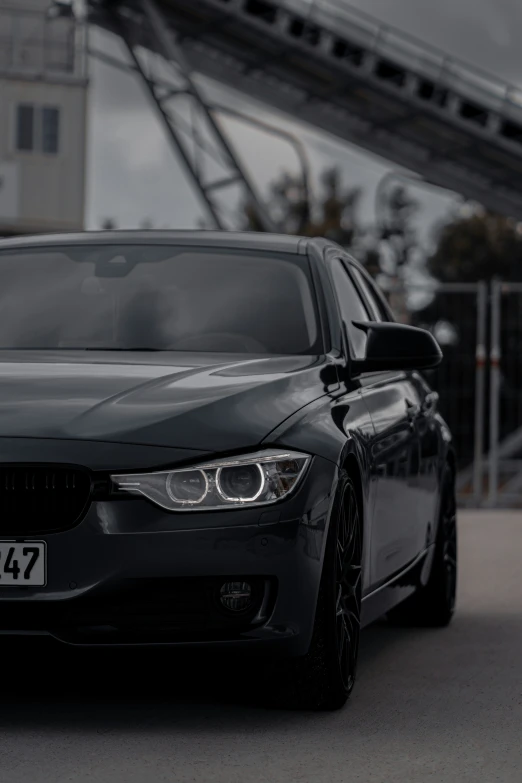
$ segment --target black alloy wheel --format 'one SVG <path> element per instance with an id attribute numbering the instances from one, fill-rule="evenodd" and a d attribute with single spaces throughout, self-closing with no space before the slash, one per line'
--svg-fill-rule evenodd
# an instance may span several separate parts
<path id="1" fill-rule="evenodd" d="M 448 619 L 441 624 L 446 625 L 450 620 L 455 610 L 457 583 L 457 538 L 456 505 L 455 495 L 451 482 L 447 481 L 446 491 L 443 495 L 440 520 L 441 532 L 441 557 L 443 565 L 443 575 L 441 580 L 444 585 L 445 599 L 443 603 L 443 616 Z"/>
<path id="2" fill-rule="evenodd" d="M 341 708 L 349 697 L 355 682 L 359 643 L 362 588 L 362 550 L 363 530 L 360 503 L 352 480 L 344 470 L 340 478 L 331 516 L 325 551 L 323 569 L 310 648 L 305 656 L 272 663 L 268 669 L 266 683 L 271 694 L 270 702 L 280 706 L 303 709 L 332 710 Z"/>
<path id="3" fill-rule="evenodd" d="M 339 514 L 336 549 L 336 639 L 340 671 L 344 687 L 348 695 L 354 686 L 359 645 L 362 583 L 362 539 L 358 503 L 353 483 L 349 480 L 345 486 Z"/>

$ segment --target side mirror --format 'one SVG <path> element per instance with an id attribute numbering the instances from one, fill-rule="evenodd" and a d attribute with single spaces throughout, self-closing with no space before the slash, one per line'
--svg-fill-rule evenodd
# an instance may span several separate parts
<path id="1" fill-rule="evenodd" d="M 416 327 L 390 322 L 353 322 L 354 325 L 367 333 L 366 355 L 364 359 L 354 361 L 352 365 L 355 373 L 400 370 L 419 370 L 432 368 L 438 366 L 442 360 L 443 355 L 438 343 L 430 332 Z"/>

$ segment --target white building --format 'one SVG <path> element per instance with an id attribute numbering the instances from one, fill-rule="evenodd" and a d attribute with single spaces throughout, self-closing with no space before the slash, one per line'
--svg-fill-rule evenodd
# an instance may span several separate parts
<path id="1" fill-rule="evenodd" d="M 84 223 L 87 82 L 86 31 L 69 18 L 50 19 L 47 12 L 52 0 L 0 0 L 0 235 L 56 231 L 81 230 Z"/>

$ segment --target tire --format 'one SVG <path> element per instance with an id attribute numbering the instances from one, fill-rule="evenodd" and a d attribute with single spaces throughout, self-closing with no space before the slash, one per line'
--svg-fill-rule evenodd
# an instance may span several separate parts
<path id="1" fill-rule="evenodd" d="M 341 708 L 346 702 L 353 688 L 355 680 L 359 642 L 362 581 L 362 515 L 354 484 L 347 474 L 343 472 L 338 488 L 330 522 L 311 644 L 308 653 L 303 657 L 286 659 L 272 665 L 267 684 L 271 697 L 271 704 L 298 709 L 333 710 Z"/>
<path id="2" fill-rule="evenodd" d="M 401 625 L 433 627 L 444 627 L 450 624 L 455 608 L 457 576 L 457 534 L 455 489 L 453 471 L 446 465 L 441 482 L 441 501 L 438 530 L 432 567 L 428 582 L 404 602 L 388 613 L 388 619 L 394 624 Z"/>

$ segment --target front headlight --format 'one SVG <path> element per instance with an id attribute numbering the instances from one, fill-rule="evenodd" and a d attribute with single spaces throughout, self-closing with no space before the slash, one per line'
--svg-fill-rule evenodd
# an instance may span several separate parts
<path id="1" fill-rule="evenodd" d="M 300 482 L 311 459 L 309 455 L 288 451 L 265 451 L 254 454 L 228 459 L 222 459 L 176 470 L 139 474 L 111 476 L 111 480 L 119 490 L 142 495 L 163 508 L 173 511 L 231 508 L 271 504 L 289 495 Z"/>

